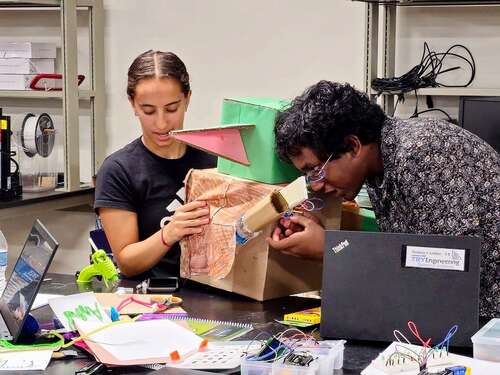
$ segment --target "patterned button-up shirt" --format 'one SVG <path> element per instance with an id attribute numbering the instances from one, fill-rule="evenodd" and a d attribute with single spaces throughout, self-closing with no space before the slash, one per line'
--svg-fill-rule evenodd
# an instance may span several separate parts
<path id="1" fill-rule="evenodd" d="M 379 181 L 367 181 L 368 191 L 381 231 L 426 234 L 467 235 L 482 237 L 481 290 L 480 315 L 490 317 L 500 317 L 500 158 L 498 153 L 481 139 L 460 127 L 444 121 L 425 118 L 406 120 L 395 118 L 387 120 L 382 130 L 381 151 L 384 168 L 383 178 Z"/>

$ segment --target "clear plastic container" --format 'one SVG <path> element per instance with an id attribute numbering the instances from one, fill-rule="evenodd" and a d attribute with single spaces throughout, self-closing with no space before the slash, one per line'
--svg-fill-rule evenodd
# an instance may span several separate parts
<path id="1" fill-rule="evenodd" d="M 475 334 L 470 338 L 473 343 L 473 356 L 477 359 L 500 362 L 500 319 L 497 318 L 492 319 Z"/>
<path id="2" fill-rule="evenodd" d="M 59 134 L 52 128 L 49 133 L 38 134 L 28 141 L 26 141 L 26 137 L 21 131 L 16 133 L 16 141 L 18 148 L 18 152 L 21 176 L 22 186 L 24 192 L 37 192 L 54 190 L 57 185 L 57 181 L 59 165 L 58 161 L 59 139 Z"/>
<path id="3" fill-rule="evenodd" d="M 255 361 L 244 359 L 241 365 L 241 374 L 244 375 L 292 375 L 320 375 L 320 369 L 319 362 L 316 360 L 310 363 L 309 366 L 303 366 L 285 365 L 282 361 L 278 362 L 273 362 Z"/>
<path id="4" fill-rule="evenodd" d="M 277 375 L 332 375 L 334 370 L 343 368 L 343 360 L 345 343 L 344 339 L 335 341 L 326 340 L 319 342 L 319 345 L 308 347 L 301 347 L 297 349 L 295 353 L 310 353 L 315 359 L 307 366 L 300 366 L 284 364 L 282 360 L 275 362 L 269 362 L 249 360 L 248 357 L 242 360 L 241 371 L 241 375 L 264 375 L 268 374 Z"/>
<path id="5" fill-rule="evenodd" d="M 319 341 L 319 345 L 312 347 L 306 349 L 317 356 L 320 364 L 320 374 L 332 374 L 334 370 L 338 370 L 343 367 L 343 363 L 345 344 L 346 340 L 326 340 L 322 341 Z"/>

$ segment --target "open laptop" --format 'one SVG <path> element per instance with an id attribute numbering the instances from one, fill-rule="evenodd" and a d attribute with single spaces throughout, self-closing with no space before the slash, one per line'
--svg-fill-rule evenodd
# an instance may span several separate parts
<path id="1" fill-rule="evenodd" d="M 7 281 L 5 289 L 0 299 L 0 338 L 15 341 L 18 339 L 27 316 L 34 301 L 47 270 L 59 245 L 39 220 L 36 220 L 27 238 L 21 253 L 17 260 L 10 277 Z"/>
<path id="2" fill-rule="evenodd" d="M 476 237 L 456 237 L 452 236 L 338 231 L 327 231 L 326 235 L 323 272 L 321 337 L 389 341 L 394 341 L 393 331 L 397 329 L 412 337 L 406 325 L 410 319 L 418 325 L 421 337 L 432 338 L 432 343 L 438 344 L 454 324 L 458 325 L 458 330 L 451 341 L 452 345 L 471 346 L 470 338 L 478 329 L 479 282 L 481 251 L 481 240 Z"/>

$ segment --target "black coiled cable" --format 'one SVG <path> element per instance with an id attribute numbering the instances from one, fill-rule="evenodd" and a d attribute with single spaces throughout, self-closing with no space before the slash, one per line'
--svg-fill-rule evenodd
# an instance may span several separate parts
<path id="1" fill-rule="evenodd" d="M 430 50 L 427 42 L 424 42 L 424 49 L 420 63 L 412 68 L 411 70 L 399 77 L 381 78 L 375 78 L 372 82 L 372 88 L 379 94 L 385 93 L 389 94 L 402 95 L 408 92 L 417 90 L 421 88 L 434 87 L 467 87 L 471 84 L 475 77 L 476 71 L 475 61 L 472 54 L 468 48 L 460 44 L 456 44 L 452 46 L 445 52 L 438 53 Z M 455 70 L 460 69 L 460 66 L 445 69 L 443 68 L 445 59 L 450 56 L 461 59 L 468 64 L 471 70 L 471 74 L 468 81 L 464 84 L 454 85 L 447 85 L 437 81 L 438 75 Z M 465 56 L 452 51 L 457 49 L 461 49 L 465 50 L 468 56 Z"/>

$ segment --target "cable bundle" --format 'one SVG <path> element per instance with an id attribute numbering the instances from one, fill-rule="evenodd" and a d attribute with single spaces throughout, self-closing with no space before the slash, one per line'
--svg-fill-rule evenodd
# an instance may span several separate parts
<path id="1" fill-rule="evenodd" d="M 456 44 L 452 46 L 445 52 L 439 52 L 431 51 L 427 42 L 424 42 L 424 49 L 420 63 L 412 68 L 411 70 L 399 77 L 383 78 L 375 78 L 372 82 L 372 88 L 379 94 L 383 93 L 403 95 L 408 92 L 427 87 L 467 87 L 471 84 L 475 77 L 476 67 L 474 59 L 469 49 L 461 44 Z M 459 85 L 447 85 L 436 81 L 439 75 L 455 70 L 460 69 L 460 66 L 445 68 L 445 59 L 451 56 L 455 57 L 465 62 L 470 66 L 471 72 L 469 79 L 465 84 Z M 453 51 L 458 49 L 462 49 L 466 51 L 466 56 Z"/>

